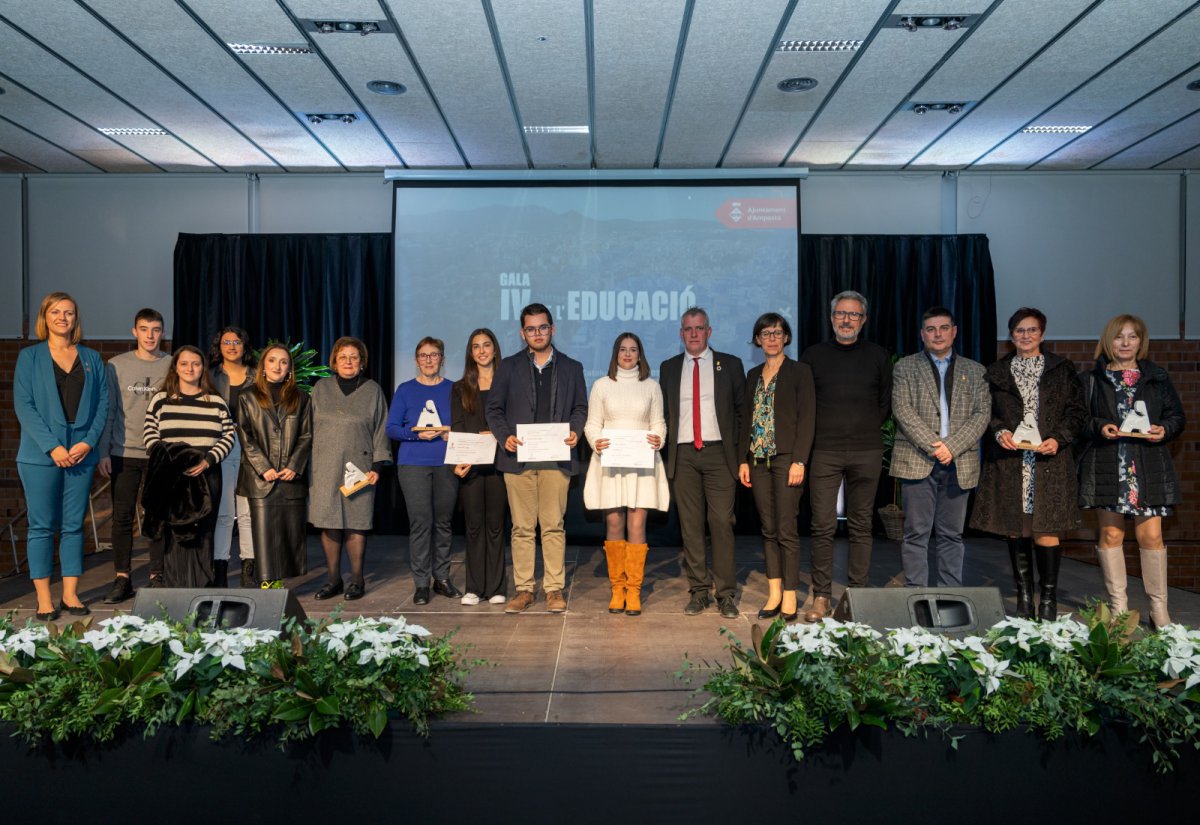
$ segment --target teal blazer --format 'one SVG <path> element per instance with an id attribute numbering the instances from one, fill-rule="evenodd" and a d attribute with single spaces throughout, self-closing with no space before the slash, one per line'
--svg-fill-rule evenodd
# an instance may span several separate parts
<path id="1" fill-rule="evenodd" d="M 17 361 L 13 387 L 14 408 L 20 424 L 21 433 L 17 459 L 19 463 L 54 465 L 49 453 L 58 446 L 70 447 L 81 440 L 92 447 L 81 466 L 94 466 L 100 457 L 96 448 L 105 426 L 108 410 L 108 389 L 103 360 L 96 351 L 81 345 L 76 349 L 85 373 L 85 383 L 75 423 L 66 422 L 56 385 L 53 360 L 46 341 L 20 350 Z"/>

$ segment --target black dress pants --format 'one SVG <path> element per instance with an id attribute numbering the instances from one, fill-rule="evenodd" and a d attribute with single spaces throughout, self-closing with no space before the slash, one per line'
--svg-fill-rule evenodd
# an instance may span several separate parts
<path id="1" fill-rule="evenodd" d="M 845 484 L 845 512 L 849 535 L 848 586 L 862 587 L 868 585 L 872 544 L 872 513 L 880 475 L 883 452 L 881 448 L 868 450 L 814 450 L 806 476 L 808 482 L 812 517 L 812 578 L 814 595 L 828 597 L 832 594 L 833 541 L 837 525 L 837 495 L 844 478 Z"/>
<path id="2" fill-rule="evenodd" d="M 736 482 L 730 471 L 720 444 L 714 442 L 697 451 L 690 443 L 677 445 L 676 465 L 672 486 L 672 497 L 676 504 L 683 543 L 683 560 L 690 593 L 707 592 L 712 587 L 717 598 L 732 597 L 736 594 L 736 568 L 734 552 L 734 510 Z M 706 523 L 712 540 L 712 567 L 711 586 L 708 572 L 705 533 Z"/>
<path id="3" fill-rule="evenodd" d="M 506 593 L 505 574 L 504 529 L 507 510 L 507 491 L 502 476 L 495 471 L 483 472 L 473 470 L 459 484 L 459 496 L 463 511 L 465 527 L 465 558 L 466 566 L 465 591 L 477 595 L 484 600 Z"/>
<path id="4" fill-rule="evenodd" d="M 110 478 L 113 510 L 111 532 L 114 569 L 116 573 L 131 573 L 133 525 L 140 496 L 139 492 L 148 464 L 147 459 L 111 455 L 111 471 Z M 162 575 L 164 567 L 163 554 L 163 539 L 149 539 L 149 574 Z"/>

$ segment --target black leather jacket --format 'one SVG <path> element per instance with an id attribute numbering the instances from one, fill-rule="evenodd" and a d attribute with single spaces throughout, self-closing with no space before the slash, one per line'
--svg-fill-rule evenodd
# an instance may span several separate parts
<path id="1" fill-rule="evenodd" d="M 254 392 L 245 392 L 240 397 L 237 429 L 242 448 L 242 457 L 238 475 L 236 494 L 252 498 L 265 498 L 278 483 L 285 498 L 305 498 L 307 491 L 306 471 L 312 447 L 312 421 L 310 397 L 301 391 L 301 401 L 296 413 L 288 414 L 278 407 L 264 408 L 259 405 Z M 289 482 L 280 481 L 268 482 L 262 476 L 272 468 L 279 470 L 288 468 L 296 472 L 296 478 Z"/>

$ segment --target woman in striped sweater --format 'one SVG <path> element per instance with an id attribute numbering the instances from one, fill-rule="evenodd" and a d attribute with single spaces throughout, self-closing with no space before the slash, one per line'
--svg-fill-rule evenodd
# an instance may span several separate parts
<path id="1" fill-rule="evenodd" d="M 211 383 L 200 350 L 192 346 L 181 346 L 175 353 L 162 389 L 150 399 L 145 420 L 144 439 L 153 470 L 156 464 L 164 474 L 173 474 L 172 495 L 195 495 L 195 485 L 186 483 L 188 479 L 198 479 L 207 486 L 208 506 L 192 523 L 181 524 L 178 519 L 165 521 L 164 576 L 167 587 L 205 587 L 213 584 L 213 538 L 221 489 L 220 463 L 229 453 L 234 443 L 235 429 L 226 405 Z"/>

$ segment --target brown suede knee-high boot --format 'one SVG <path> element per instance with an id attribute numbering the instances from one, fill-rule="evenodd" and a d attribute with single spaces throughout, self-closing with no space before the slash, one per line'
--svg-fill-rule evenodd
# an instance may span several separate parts
<path id="1" fill-rule="evenodd" d="M 624 612 L 627 597 L 626 588 L 626 554 L 627 544 L 624 540 L 611 541 L 605 540 L 604 545 L 612 593 L 608 609 L 610 613 L 617 614 Z"/>
<path id="2" fill-rule="evenodd" d="M 626 615 L 635 616 L 640 615 L 641 609 L 640 592 L 644 574 L 644 566 L 648 550 L 648 544 L 626 544 L 626 570 L 625 611 Z"/>

